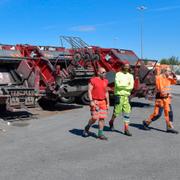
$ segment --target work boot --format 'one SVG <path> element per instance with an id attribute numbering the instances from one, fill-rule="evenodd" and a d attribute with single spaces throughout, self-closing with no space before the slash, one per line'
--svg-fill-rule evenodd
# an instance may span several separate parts
<path id="1" fill-rule="evenodd" d="M 114 131 L 115 130 L 114 127 L 113 123 L 110 121 L 109 122 L 109 127 L 111 131 Z"/>
<path id="2" fill-rule="evenodd" d="M 130 130 L 125 130 L 124 133 L 126 136 L 132 136 L 132 134 L 128 131 Z"/>
<path id="3" fill-rule="evenodd" d="M 145 120 L 142 122 L 144 130 L 150 130 L 149 126 Z"/>
<path id="4" fill-rule="evenodd" d="M 104 135 L 100 135 L 99 134 L 98 139 L 103 140 L 108 140 L 108 138 Z"/>
<path id="5" fill-rule="evenodd" d="M 169 133 L 178 134 L 179 132 L 173 128 L 167 128 L 167 131 L 165 132 Z"/>
<path id="6" fill-rule="evenodd" d="M 88 137 L 89 136 L 89 132 L 84 129 L 82 135 L 84 137 Z"/>
<path id="7" fill-rule="evenodd" d="M 84 137 L 88 137 L 89 135 L 89 126 L 87 125 L 83 131 L 82 136 Z"/>

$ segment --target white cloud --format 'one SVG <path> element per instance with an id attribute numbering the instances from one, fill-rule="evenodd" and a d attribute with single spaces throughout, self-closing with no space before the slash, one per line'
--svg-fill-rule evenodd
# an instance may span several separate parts
<path id="1" fill-rule="evenodd" d="M 96 31 L 97 28 L 102 26 L 106 26 L 118 23 L 118 21 L 109 21 L 111 22 L 102 23 L 91 25 L 82 25 L 71 27 L 70 30 L 72 31 L 87 32 Z"/>
<path id="2" fill-rule="evenodd" d="M 178 6 L 170 6 L 159 8 L 149 10 L 152 11 L 160 11 L 158 12 L 164 11 L 168 11 L 178 9 L 180 9 L 180 5 Z"/>
<path id="3" fill-rule="evenodd" d="M 86 32 L 95 31 L 96 29 L 96 27 L 92 25 L 86 25 L 82 26 L 75 26 L 69 29 L 72 31 Z"/>

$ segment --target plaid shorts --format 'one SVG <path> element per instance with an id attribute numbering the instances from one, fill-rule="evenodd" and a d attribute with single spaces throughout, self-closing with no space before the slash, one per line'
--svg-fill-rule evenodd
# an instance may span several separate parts
<path id="1" fill-rule="evenodd" d="M 94 101 L 96 105 L 94 106 L 90 106 L 91 116 L 91 118 L 95 120 L 100 119 L 105 119 L 107 116 L 107 111 L 108 113 L 107 109 L 107 105 L 106 100 L 94 100 Z"/>

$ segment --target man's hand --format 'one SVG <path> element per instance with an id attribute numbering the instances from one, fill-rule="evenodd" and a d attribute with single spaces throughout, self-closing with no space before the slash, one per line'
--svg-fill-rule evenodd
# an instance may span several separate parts
<path id="1" fill-rule="evenodd" d="M 97 105 L 95 103 L 92 99 L 90 102 L 90 106 L 94 107 L 95 106 Z"/>
<path id="2" fill-rule="evenodd" d="M 170 72 L 172 73 L 167 77 L 171 79 L 176 79 L 177 78 L 174 72 Z"/>
<path id="3" fill-rule="evenodd" d="M 173 79 L 177 79 L 176 75 L 173 71 L 172 74 Z"/>

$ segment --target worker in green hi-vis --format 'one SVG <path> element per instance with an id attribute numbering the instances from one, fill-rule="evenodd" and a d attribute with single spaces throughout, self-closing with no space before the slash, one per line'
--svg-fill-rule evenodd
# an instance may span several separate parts
<path id="1" fill-rule="evenodd" d="M 129 131 L 129 120 L 131 111 L 131 107 L 129 101 L 129 97 L 134 86 L 134 80 L 133 75 L 129 73 L 130 67 L 129 63 L 127 62 L 126 62 L 123 64 L 122 71 L 116 73 L 115 80 L 115 88 L 114 90 L 115 102 L 113 114 L 111 119 L 109 122 L 110 130 L 113 131 L 114 129 L 114 122 L 115 118 L 121 114 L 123 114 L 124 128 L 124 134 L 128 136 L 132 136 L 132 135 Z"/>

